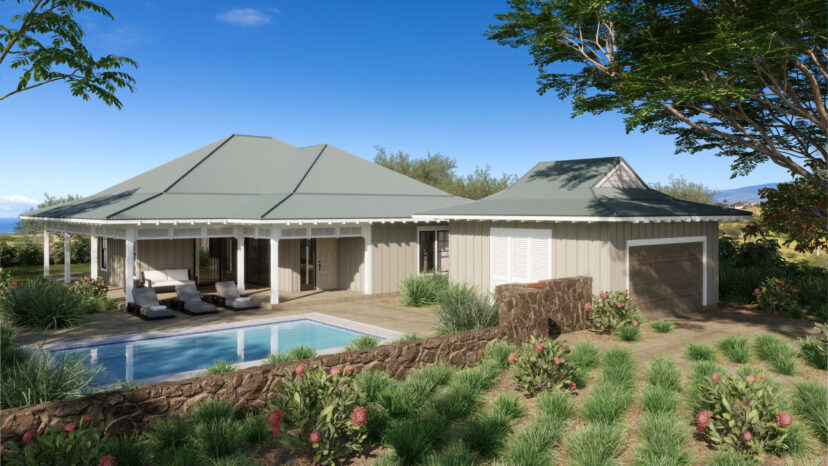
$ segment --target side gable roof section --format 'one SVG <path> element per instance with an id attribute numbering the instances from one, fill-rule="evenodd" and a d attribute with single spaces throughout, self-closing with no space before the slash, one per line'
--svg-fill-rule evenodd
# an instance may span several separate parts
<path id="1" fill-rule="evenodd" d="M 411 218 L 413 211 L 455 204 L 464 200 L 328 145 L 307 146 L 299 148 L 272 138 L 253 136 L 231 135 L 88 197 L 75 201 L 26 213 L 24 217 L 107 222 L 127 222 L 147 220 L 232 220 L 257 222 L 302 219 L 332 219 Z"/>
<path id="2" fill-rule="evenodd" d="M 651 220 L 660 221 L 725 219 L 740 218 L 750 214 L 743 211 L 676 199 L 650 188 L 622 157 L 605 158 L 579 159 L 538 163 L 513 185 L 505 190 L 482 199 L 415 213 L 414 218 L 421 220 L 521 220 L 574 221 L 614 221 Z"/>

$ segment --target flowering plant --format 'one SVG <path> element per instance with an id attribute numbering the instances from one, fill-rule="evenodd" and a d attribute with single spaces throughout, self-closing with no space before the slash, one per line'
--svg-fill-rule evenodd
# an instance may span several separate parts
<path id="1" fill-rule="evenodd" d="M 592 301 L 585 304 L 585 309 L 588 313 L 588 324 L 599 333 L 612 333 L 618 327 L 625 324 L 631 324 L 634 320 L 638 322 L 642 321 L 637 308 L 630 298 L 627 291 L 617 291 L 611 292 L 603 291 L 599 294 L 593 295 Z"/>
<path id="2" fill-rule="evenodd" d="M 268 421 L 274 433 L 283 445 L 312 452 L 317 463 L 324 464 L 333 464 L 334 458 L 349 451 L 360 451 L 366 436 L 367 413 L 364 407 L 358 405 L 359 390 L 356 381 L 356 372 L 352 366 L 336 367 L 327 372 L 320 364 L 310 369 L 302 363 L 293 370 L 285 369 L 285 374 L 275 389 L 276 398 L 273 404 L 274 410 L 268 415 Z"/>
<path id="3" fill-rule="evenodd" d="M 782 312 L 790 314 L 801 313 L 803 308 L 798 304 L 796 293 L 799 292 L 791 280 L 785 280 L 769 277 L 763 281 L 759 288 L 758 294 L 754 291 L 756 298 L 757 304 L 762 310 L 773 312 Z"/>
<path id="4" fill-rule="evenodd" d="M 772 385 L 764 374 L 742 376 L 737 374 L 731 376 L 714 373 L 711 378 L 706 380 L 699 385 L 699 401 L 696 407 L 696 432 L 707 436 L 713 443 L 728 446 L 757 456 L 768 449 L 778 450 L 786 448 L 785 441 L 788 428 L 794 421 L 790 413 L 780 408 L 778 395 Z"/>
<path id="5" fill-rule="evenodd" d="M 41 434 L 31 430 L 24 433 L 20 446 L 14 442 L 9 442 L 8 449 L 3 458 L 3 465 L 57 465 L 98 464 L 105 455 L 103 439 L 103 422 L 96 425 L 91 415 L 86 415 L 76 422 L 70 422 L 59 428 L 51 425 L 47 426 L 47 431 Z"/>
<path id="6" fill-rule="evenodd" d="M 77 281 L 76 280 L 72 286 L 73 291 L 79 295 L 91 297 L 106 297 L 108 292 L 108 285 L 100 278 L 93 279 L 89 277 L 85 277 Z"/>
<path id="7" fill-rule="evenodd" d="M 529 395 L 533 395 L 541 391 L 551 389 L 564 389 L 568 390 L 575 389 L 574 377 L 576 369 L 573 364 L 567 361 L 569 354 L 568 344 L 564 341 L 548 339 L 536 339 L 533 335 L 529 342 L 524 344 L 518 352 L 510 354 L 509 361 L 514 368 L 516 385 Z"/>

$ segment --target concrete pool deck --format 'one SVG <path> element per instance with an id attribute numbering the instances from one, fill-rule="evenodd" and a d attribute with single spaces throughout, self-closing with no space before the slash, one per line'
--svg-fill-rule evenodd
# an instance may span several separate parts
<path id="1" fill-rule="evenodd" d="M 78 340 L 83 340 L 164 330 L 177 329 L 214 324 L 243 323 L 249 320 L 262 319 L 272 317 L 284 317 L 314 312 L 371 325 L 402 333 L 415 332 L 422 335 L 431 335 L 435 333 L 437 320 L 433 311 L 429 308 L 415 308 L 398 305 L 396 296 L 378 296 L 366 297 L 362 294 L 358 300 L 351 296 L 337 296 L 334 292 L 329 295 L 320 294 L 309 300 L 298 300 L 294 303 L 286 303 L 270 309 L 264 307 L 254 310 L 234 312 L 222 309 L 216 314 L 190 316 L 179 312 L 175 313 L 176 318 L 151 321 L 145 321 L 125 311 L 113 311 L 86 316 L 87 322 L 77 327 L 50 331 L 21 331 L 15 341 L 19 345 L 41 345 Z"/>

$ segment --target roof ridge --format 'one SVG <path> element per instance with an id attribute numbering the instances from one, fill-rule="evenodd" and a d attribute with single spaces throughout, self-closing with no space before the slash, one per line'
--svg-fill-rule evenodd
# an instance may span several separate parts
<path id="1" fill-rule="evenodd" d="M 324 145 L 304 174 L 292 191 L 274 206 L 263 213 L 260 217 L 262 219 L 278 207 L 293 195 L 299 188 L 315 165 L 316 163 L 327 148 L 329 144 L 324 144 Z"/>

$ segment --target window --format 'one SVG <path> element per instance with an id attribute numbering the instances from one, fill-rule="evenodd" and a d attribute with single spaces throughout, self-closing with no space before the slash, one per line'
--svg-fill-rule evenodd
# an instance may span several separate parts
<path id="1" fill-rule="evenodd" d="M 420 227 L 418 230 L 418 253 L 419 273 L 425 273 L 434 271 L 447 272 L 449 266 L 448 255 L 449 235 L 447 229 Z"/>
<path id="2" fill-rule="evenodd" d="M 107 238 L 102 238 L 100 242 L 100 251 L 99 255 L 100 261 L 100 270 L 107 271 L 108 265 L 107 242 Z"/>
<path id="3" fill-rule="evenodd" d="M 491 281 L 492 287 L 502 284 L 511 283 L 527 283 L 552 278 L 551 235 L 551 230 L 543 229 L 492 228 L 490 233 L 491 243 Z"/>

